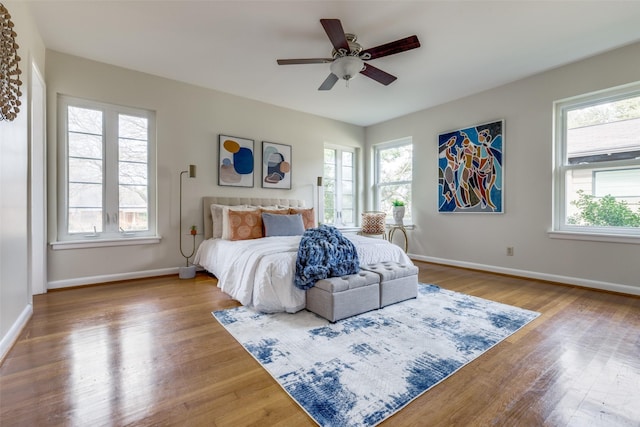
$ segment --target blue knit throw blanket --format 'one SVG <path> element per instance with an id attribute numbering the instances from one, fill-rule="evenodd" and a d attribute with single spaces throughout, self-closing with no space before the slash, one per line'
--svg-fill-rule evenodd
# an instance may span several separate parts
<path id="1" fill-rule="evenodd" d="M 301 239 L 298 251 L 294 283 L 296 287 L 305 290 L 315 285 L 316 281 L 330 277 L 341 276 L 358 273 L 359 269 L 359 260 L 355 246 L 349 239 L 345 238 L 337 228 L 326 225 L 322 225 L 318 227 L 306 230 Z"/>

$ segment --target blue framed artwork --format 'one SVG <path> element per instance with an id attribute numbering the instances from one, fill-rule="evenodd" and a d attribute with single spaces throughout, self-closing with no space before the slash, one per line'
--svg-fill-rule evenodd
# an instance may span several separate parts
<path id="1" fill-rule="evenodd" d="M 504 121 L 500 120 L 440 134 L 438 141 L 439 153 L 438 160 L 439 178 L 438 189 L 439 199 L 438 204 L 439 212 L 446 213 L 504 213 L 503 163 L 504 159 Z"/>
<path id="2" fill-rule="evenodd" d="M 291 160 L 292 150 L 290 145 L 286 145 L 264 141 L 262 143 L 262 188 L 287 189 L 291 189 Z"/>
<path id="3" fill-rule="evenodd" d="M 223 186 L 250 187 L 254 187 L 254 141 L 249 139 L 235 137 L 221 134 L 219 137 L 219 148 L 218 185 Z"/>

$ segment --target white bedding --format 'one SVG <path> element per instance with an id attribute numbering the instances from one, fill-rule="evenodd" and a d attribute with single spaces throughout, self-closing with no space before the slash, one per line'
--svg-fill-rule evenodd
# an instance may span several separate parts
<path id="1" fill-rule="evenodd" d="M 218 277 L 218 287 L 245 306 L 252 307 L 263 312 L 279 312 L 284 311 L 294 313 L 305 307 L 305 291 L 299 289 L 293 285 L 298 247 L 302 236 L 284 236 L 247 240 L 233 241 L 218 239 L 208 239 L 200 245 L 193 261 Z M 395 261 L 413 264 L 401 248 L 385 240 L 360 236 L 353 234 L 344 234 L 356 247 L 361 265 L 384 261 Z"/>

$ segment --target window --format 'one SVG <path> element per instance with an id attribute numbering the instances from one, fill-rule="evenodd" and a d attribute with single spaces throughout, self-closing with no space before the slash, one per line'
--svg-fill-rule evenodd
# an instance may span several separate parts
<path id="1" fill-rule="evenodd" d="M 640 137 L 640 83 L 556 102 L 555 107 L 556 133 L 555 138 L 554 190 L 554 231 L 594 235 L 605 235 L 640 236 Z"/>
<path id="2" fill-rule="evenodd" d="M 355 177 L 356 169 L 355 152 L 354 148 L 334 146 L 326 145 L 324 151 L 324 170 L 323 174 L 324 208 L 323 222 L 326 224 L 332 224 L 338 227 L 355 225 Z"/>
<path id="3" fill-rule="evenodd" d="M 111 105 L 66 97 L 59 97 L 59 108 L 62 180 L 63 187 L 59 193 L 59 213 L 58 236 L 59 241 L 78 240 L 108 240 L 156 235 L 155 204 L 155 169 L 154 112 Z"/>
<path id="4" fill-rule="evenodd" d="M 375 172 L 374 197 L 376 209 L 387 213 L 387 220 L 393 219 L 392 209 L 394 200 L 399 200 L 405 203 L 405 214 L 404 221 L 410 224 L 412 222 L 411 215 L 412 173 L 412 159 L 413 145 L 411 139 L 404 139 L 379 145 L 374 148 L 375 168 Z"/>

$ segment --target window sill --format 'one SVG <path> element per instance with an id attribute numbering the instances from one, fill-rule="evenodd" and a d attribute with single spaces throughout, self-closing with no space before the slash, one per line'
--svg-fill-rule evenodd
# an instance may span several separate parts
<path id="1" fill-rule="evenodd" d="M 391 229 L 393 227 L 403 227 L 407 230 L 411 230 L 415 229 L 415 224 L 409 224 L 397 225 L 393 223 L 389 223 L 385 225 L 387 229 Z"/>
<path id="2" fill-rule="evenodd" d="M 594 233 L 563 231 L 548 231 L 549 238 L 575 240 L 590 241 L 615 243 L 636 244 L 640 244 L 640 236 L 635 236 L 614 234 Z"/>
<path id="3" fill-rule="evenodd" d="M 103 247 L 124 246 L 141 245 L 158 244 L 161 240 L 161 236 L 147 236 L 143 237 L 135 237 L 116 239 L 106 239 L 63 241 L 50 242 L 51 250 L 59 250 L 78 249 Z"/>
<path id="4" fill-rule="evenodd" d="M 342 226 L 340 227 L 335 227 L 339 230 L 344 233 L 348 233 L 359 232 L 361 229 L 361 227 L 347 226 Z M 411 230 L 415 229 L 415 224 L 404 224 L 404 228 L 407 230 Z M 394 224 L 385 224 L 385 229 L 389 230 L 392 227 L 397 225 Z"/>

